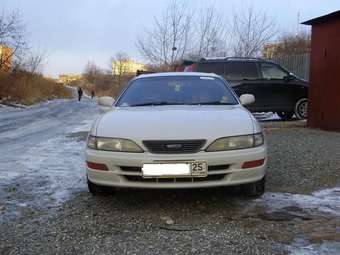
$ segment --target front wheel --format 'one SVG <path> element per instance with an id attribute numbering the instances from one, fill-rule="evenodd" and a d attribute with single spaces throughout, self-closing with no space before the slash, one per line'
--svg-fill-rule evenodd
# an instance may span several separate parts
<path id="1" fill-rule="evenodd" d="M 288 120 L 292 119 L 292 118 L 294 114 L 294 112 L 277 112 L 277 114 L 280 118 L 284 120 Z"/>
<path id="2" fill-rule="evenodd" d="M 266 180 L 264 176 L 261 180 L 251 183 L 245 184 L 241 186 L 244 196 L 256 198 L 261 196 L 264 194 L 265 190 L 265 184 Z"/>
<path id="3" fill-rule="evenodd" d="M 303 120 L 301 119 L 306 119 L 308 115 L 308 99 L 306 98 L 302 98 L 296 103 L 295 110 L 295 115 L 297 118 L 298 119 Z"/>

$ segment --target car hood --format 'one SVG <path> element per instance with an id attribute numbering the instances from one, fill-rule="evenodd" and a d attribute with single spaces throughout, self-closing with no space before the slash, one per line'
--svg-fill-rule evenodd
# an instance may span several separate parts
<path id="1" fill-rule="evenodd" d="M 173 106 L 129 107 L 115 108 L 110 112 L 106 113 L 97 124 L 96 133 L 97 136 L 106 137 L 127 138 L 141 144 L 143 140 L 168 140 L 191 139 L 199 139 L 214 140 L 221 137 L 248 134 L 253 133 L 254 126 L 253 119 L 248 111 L 240 105 L 234 106 Z"/>

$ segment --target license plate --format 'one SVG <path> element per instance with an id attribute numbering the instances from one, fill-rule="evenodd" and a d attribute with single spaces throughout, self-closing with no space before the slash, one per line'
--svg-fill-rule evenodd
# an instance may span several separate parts
<path id="1" fill-rule="evenodd" d="M 176 177 L 206 177 L 208 172 L 207 162 L 203 161 L 192 161 L 194 162 L 174 163 L 157 163 L 143 164 L 142 169 L 142 173 L 145 178 L 155 177 L 159 178 Z"/>

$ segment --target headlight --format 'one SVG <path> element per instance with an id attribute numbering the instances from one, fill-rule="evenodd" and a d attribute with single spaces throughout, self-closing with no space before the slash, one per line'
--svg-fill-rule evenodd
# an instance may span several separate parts
<path id="1" fill-rule="evenodd" d="M 241 149 L 245 149 L 260 146 L 264 143 L 263 133 L 255 133 L 257 134 L 228 137 L 221 138 L 214 141 L 214 142 L 210 144 L 206 150 L 206 151 L 210 152 L 217 151 L 223 151 Z"/>
<path id="2" fill-rule="evenodd" d="M 105 138 L 101 137 L 89 136 L 87 146 L 92 149 L 99 150 L 109 151 L 128 152 L 137 152 L 139 153 L 144 151 L 135 143 L 130 140 L 117 138 Z"/>

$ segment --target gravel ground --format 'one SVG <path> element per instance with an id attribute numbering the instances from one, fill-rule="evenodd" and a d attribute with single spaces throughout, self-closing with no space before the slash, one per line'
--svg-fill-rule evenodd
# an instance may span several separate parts
<path id="1" fill-rule="evenodd" d="M 340 133 L 330 132 L 300 128 L 270 129 L 266 130 L 268 141 L 269 154 L 268 177 L 268 190 L 276 192 L 307 193 L 326 188 L 340 186 Z"/>
<path id="2" fill-rule="evenodd" d="M 302 128 L 277 127 L 266 124 L 269 128 L 265 129 L 269 148 L 267 192 L 263 199 L 251 200 L 240 196 L 238 188 L 224 188 L 197 190 L 119 190 L 115 196 L 93 197 L 87 191 L 83 179 L 83 189 L 73 194 L 72 198 L 63 204 L 44 208 L 32 208 L 23 212 L 24 216 L 5 221 L 0 219 L 0 254 L 175 254 L 287 254 L 302 246 L 317 246 L 316 250 L 323 245 L 330 244 L 323 254 L 335 254 L 340 251 L 340 214 L 320 212 L 320 208 L 314 205 L 307 209 L 296 204 L 279 209 L 267 208 L 284 192 L 304 194 L 307 199 L 312 192 L 340 186 L 340 134 Z M 15 195 L 17 188 L 10 184 L 0 189 L 5 194 L 2 199 L 9 199 Z M 7 209 L 0 204 L 0 212 Z M 299 254 L 320 254 L 311 252 Z"/>

